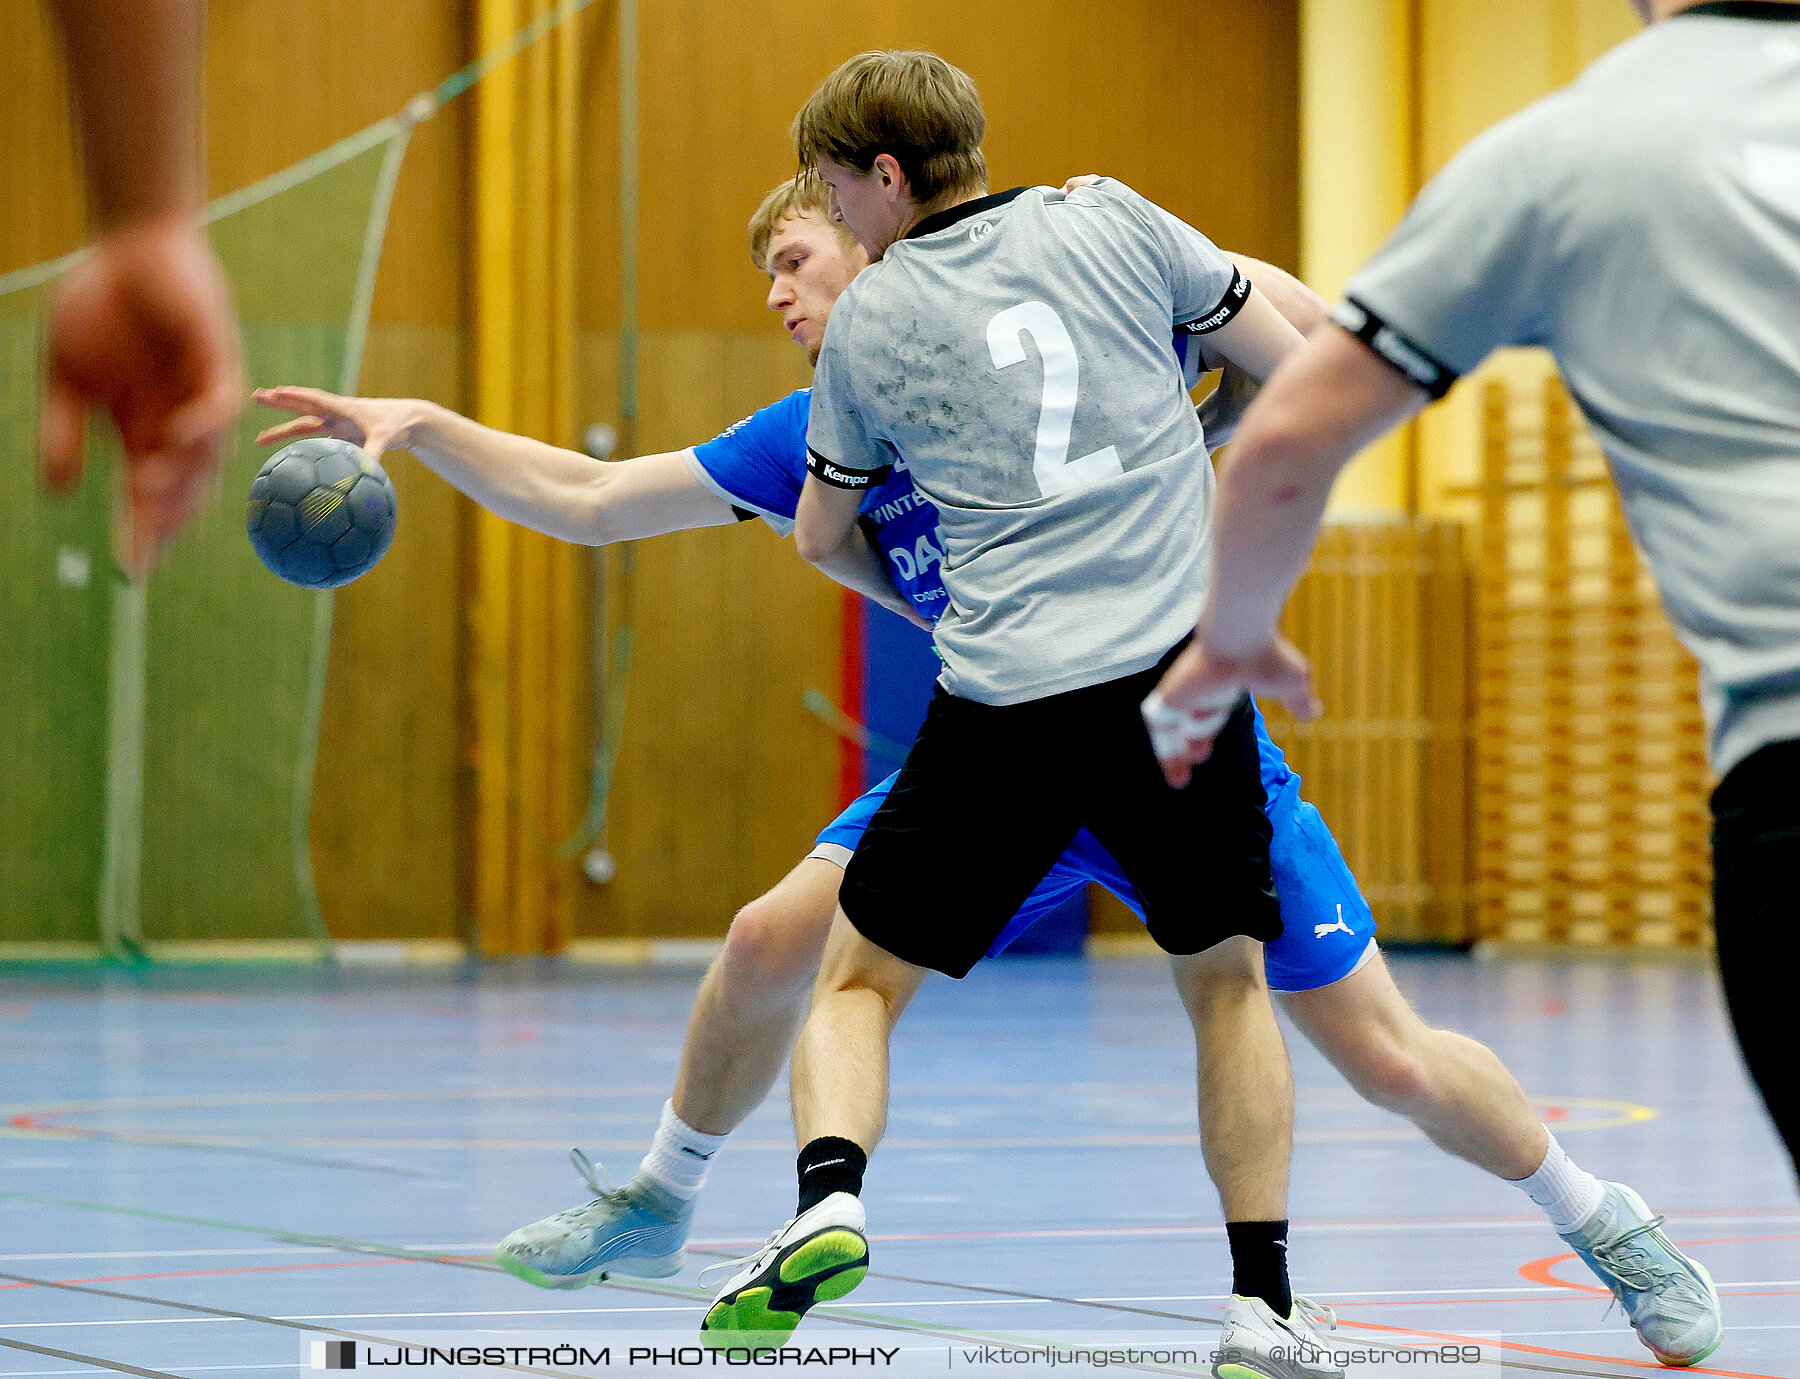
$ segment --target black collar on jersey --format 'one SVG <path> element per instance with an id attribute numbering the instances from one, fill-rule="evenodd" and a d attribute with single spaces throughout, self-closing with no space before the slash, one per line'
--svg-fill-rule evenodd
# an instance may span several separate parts
<path id="1" fill-rule="evenodd" d="M 1781 21 L 1800 21 L 1800 3 L 1794 3 L 1789 0 L 1709 0 L 1678 12 L 1672 17 L 1699 16 Z"/>
<path id="2" fill-rule="evenodd" d="M 903 238 L 913 239 L 945 229 L 969 217 L 993 210 L 1010 202 L 1028 189 L 1022 186 L 1004 192 L 990 195 L 957 205 L 927 217 L 911 228 Z"/>

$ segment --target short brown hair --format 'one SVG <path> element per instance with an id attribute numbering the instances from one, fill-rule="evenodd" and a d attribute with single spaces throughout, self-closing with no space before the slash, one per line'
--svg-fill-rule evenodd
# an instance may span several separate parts
<path id="1" fill-rule="evenodd" d="M 775 232 L 782 222 L 793 217 L 810 214 L 825 218 L 829 216 L 829 190 L 814 174 L 803 172 L 777 186 L 767 193 L 748 223 L 747 229 L 751 261 L 759 271 L 768 271 L 768 247 Z M 840 221 L 832 226 L 847 246 L 855 241 L 847 226 Z"/>
<path id="2" fill-rule="evenodd" d="M 951 193 L 986 190 L 989 173 L 980 147 L 985 131 L 985 115 L 972 78 L 933 53 L 918 51 L 869 51 L 850 59 L 824 80 L 795 117 L 791 133 L 802 168 L 815 169 L 821 157 L 865 174 L 879 155 L 886 152 L 898 162 L 916 203 L 925 206 Z"/>

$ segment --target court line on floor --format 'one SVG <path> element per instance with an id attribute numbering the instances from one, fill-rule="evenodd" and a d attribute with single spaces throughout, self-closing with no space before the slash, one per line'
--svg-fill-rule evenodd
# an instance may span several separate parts
<path id="1" fill-rule="evenodd" d="M 497 1267 L 489 1263 L 477 1263 L 447 1255 L 416 1253 L 407 1249 L 339 1238 L 310 1236 L 274 1229 L 157 1212 L 149 1210 L 42 1197 L 35 1194 L 0 1192 L 0 1198 L 22 1199 L 75 1208 L 102 1211 L 250 1233 L 302 1243 L 323 1244 L 346 1251 L 491 1271 Z M 78 1285 L 66 1285 L 0 1272 L 0 1278 L 12 1278 L 52 1286 L 180 1309 L 299 1327 L 342 1335 L 348 1334 L 298 1323 L 165 1300 L 141 1297 Z M 886 1327 L 942 1337 L 947 1329 L 925 1328 L 906 1319 L 832 1308 L 825 1314 L 853 1324 Z M 696 1301 L 710 1301 L 710 1292 L 678 1285 L 657 1284 L 644 1279 L 626 1283 L 608 1279 L 608 1286 L 625 1291 Z M 1400 1335 L 1413 1334 L 1480 1344 L 1479 1338 L 1450 1337 L 1403 1327 L 1390 1327 L 1372 1323 L 1346 1321 L 1345 1325 Z M 1660 1369 L 1661 1365 L 1646 1365 L 1633 1361 L 1617 1361 L 1608 1357 L 1547 1350 L 1540 1352 L 1551 1357 Z M 1029 1338 L 967 1331 L 952 1339 L 1004 1341 L 1015 1344 L 1044 1344 Z M 1691 1372 L 1721 1375 L 1733 1379 L 1781 1379 L 1775 1376 L 1698 1369 Z M 937 1280 L 916 1280 L 919 1285 L 992 1292 L 977 1285 L 961 1285 Z M 1161 1314 L 1175 1320 L 1195 1322 L 1203 1320 L 1176 1314 Z M 1067 1301 L 1028 1294 L 1022 1296 L 1051 1301 Z M 1140 1310 L 1117 1308 L 1122 1312 Z"/>
<path id="2" fill-rule="evenodd" d="M 270 1137 L 187 1137 L 147 1131 L 117 1131 L 98 1128 L 41 1124 L 35 1117 L 21 1114 L 9 1117 L 5 1129 L 10 1137 L 193 1150 L 300 1166 L 382 1174 L 428 1180 L 439 1175 L 412 1167 L 322 1157 L 269 1147 Z M 337 1145 L 316 1144 L 312 1147 L 358 1147 L 347 1144 Z M 288 1143 L 313 1144 L 305 1139 Z"/>
<path id="3" fill-rule="evenodd" d="M 1028 1228 L 1009 1230 L 868 1234 L 870 1243 L 900 1243 L 957 1240 L 986 1240 L 1209 1235 L 1224 1236 L 1224 1223 L 1193 1223 L 1176 1225 L 1146 1225 Z M 1292 1220 L 1291 1229 L 1296 1236 L 1308 1234 L 1347 1234 L 1370 1233 L 1528 1229 L 1549 1230 L 1548 1223 L 1540 1213 L 1505 1217 L 1435 1218 L 1329 1221 Z M 1668 1217 L 1686 1224 L 1759 1224 L 1766 1218 L 1733 1216 Z M 764 1242 L 743 1237 L 693 1242 L 689 1246 L 716 1245 L 738 1248 Z"/>
<path id="4" fill-rule="evenodd" d="M 235 1320 L 256 1322 L 398 1347 L 401 1343 L 395 1340 L 309 1324 L 300 1320 L 238 1311 L 87 1286 L 37 1279 L 1 1272 L 0 1277 L 45 1287 L 197 1313 L 209 1320 Z M 963 1344 L 998 1343 L 1014 1346 L 1045 1347 L 1053 1343 L 1039 1338 L 920 1323 L 869 1313 L 832 1307 L 828 1314 L 832 1320 L 854 1326 L 891 1330 Z M 711 1292 L 674 1285 L 656 1285 L 635 1280 L 630 1284 L 613 1285 L 629 1291 L 710 1301 Z M 1175 1375 L 1180 1379 L 1194 1379 L 1195 1371 L 1163 1368 L 1153 1364 L 1128 1364 L 1120 1367 L 1147 1373 Z M 586 1379 L 562 1371 L 507 1364 L 498 1368 L 562 1379 Z M 154 1379 L 180 1379 L 153 1371 L 127 1370 Z M 115 1324 L 146 1324 L 146 1321 L 123 1321 Z"/>
<path id="5" fill-rule="evenodd" d="M 193 1303 L 51 1280 L 0 1272 L 0 1277 L 41 1287 L 126 1301 L 197 1314 L 210 1319 L 256 1322 L 315 1334 L 330 1335 L 367 1343 L 398 1347 L 401 1343 L 390 1338 Z M 587 1379 L 564 1371 L 512 1364 L 492 1367 L 558 1379 Z M 130 1368 L 111 1362 L 101 1362 L 108 1367 L 157 1379 L 180 1379 L 160 1372 Z"/>
<path id="6" fill-rule="evenodd" d="M 361 1339 L 370 1339 L 330 1328 L 310 1326 L 302 1322 L 143 1296 L 78 1284 L 39 1279 L 0 1271 L 0 1279 L 139 1302 L 218 1317 L 257 1321 Z M 1028 1346 L 1049 1344 L 1036 1338 L 920 1324 L 909 1319 L 833 1307 L 828 1315 L 847 1324 L 896 1330 L 943 1339 L 975 1343 L 994 1342 Z M 321 1243 L 327 1237 L 300 1237 L 287 1232 L 246 1225 L 154 1212 L 139 1208 L 115 1208 L 60 1199 L 40 1199 L 31 1194 L 4 1193 L 0 1196 L 52 1201 L 60 1205 L 121 1212 L 130 1215 L 238 1231 L 258 1232 L 279 1238 Z M 334 1247 L 424 1263 L 437 1263 L 498 1273 L 498 1266 L 486 1260 L 478 1262 L 441 1255 L 424 1255 L 371 1243 L 337 1239 Z M 635 1280 L 611 1284 L 621 1290 L 674 1298 L 699 1304 L 712 1301 L 711 1291 Z M 1156 1373 L 1186 1373 L 1147 1366 L 1126 1366 Z M 531 1373 L 560 1373 L 510 1366 Z"/>
<path id="7" fill-rule="evenodd" d="M 370 1259 L 351 1261 L 325 1261 L 303 1264 L 247 1266 L 62 1280 L 55 1282 L 84 1284 L 92 1284 L 197 1277 L 216 1277 L 233 1275 L 384 1266 L 407 1261 L 399 1259 Z M 0 1291 L 35 1286 L 28 1283 L 0 1283 Z"/>
<path id="8" fill-rule="evenodd" d="M 1492 1344 L 1503 1350 L 1517 1350 L 1530 1355 L 1621 1365 L 1631 1369 L 1669 1373 L 1669 1368 L 1656 1361 L 1644 1361 L 1633 1358 L 1609 1357 L 1533 1346 L 1511 1341 L 1485 1342 L 1480 1337 L 1389 1326 L 1377 1323 L 1346 1320 L 1343 1325 L 1361 1330 L 1419 1335 L 1456 1343 L 1481 1345 Z M 1794 1377 L 1695 1366 L 1682 1368 L 1681 1373 L 1716 1376 L 1720 1379 L 1794 1379 Z"/>
<path id="9" fill-rule="evenodd" d="M 164 1371 L 149 1369 L 78 1353 L 64 1351 L 0 1337 L 0 1345 L 19 1350 L 72 1361 L 141 1377 L 141 1379 L 181 1379 L 181 1377 Z"/>
<path id="10" fill-rule="evenodd" d="M 1518 1273 L 1526 1279 L 1538 1284 L 1610 1296 L 1609 1290 L 1580 1282 L 1567 1281 L 1553 1274 L 1554 1266 L 1578 1257 L 1572 1251 L 1529 1261 L 1519 1266 Z M 1778 1234 L 1752 1237 L 1731 1237 L 1697 1240 L 1681 1242 L 1681 1248 L 1690 1249 L 1712 1245 L 1748 1243 L 1765 1243 L 1800 1239 L 1800 1234 Z M 1720 1287 L 1753 1285 L 1721 1285 L 1715 1285 Z"/>

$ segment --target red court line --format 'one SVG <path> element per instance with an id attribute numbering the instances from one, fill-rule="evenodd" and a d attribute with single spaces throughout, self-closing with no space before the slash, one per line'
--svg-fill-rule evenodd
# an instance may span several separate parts
<path id="1" fill-rule="evenodd" d="M 1481 1337 L 1423 1331 L 1417 1329 L 1346 1320 L 1343 1325 L 1360 1329 L 1404 1335 L 1413 1335 L 1463 1344 L 1481 1346 L 1492 1345 L 1499 1349 L 1534 1355 L 1619 1365 L 1667 1374 L 1673 1371 L 1659 1362 L 1629 1359 L 1527 1345 L 1521 1342 L 1485 1341 Z M 1718 1376 L 1722 1379 L 1794 1379 L 1790 1376 L 1769 1375 L 1757 1372 L 1729 1371 L 1706 1367 L 1680 1367 L 1675 1373 Z"/>
<path id="2" fill-rule="evenodd" d="M 1555 1276 L 1552 1271 L 1557 1264 L 1577 1258 L 1573 1251 L 1529 1261 L 1519 1267 L 1518 1273 L 1528 1281 L 1536 1284 L 1609 1296 L 1609 1290 L 1591 1284 L 1567 1281 Z M 1731 1243 L 1760 1243 L 1800 1239 L 1800 1234 L 1781 1234 L 1707 1239 L 1682 1242 L 1682 1248 L 1689 1248 Z"/>
<path id="3" fill-rule="evenodd" d="M 32 1282 L 0 1284 L 0 1291 L 60 1284 L 89 1284 L 242 1274 L 359 1267 L 419 1262 L 438 1262 L 431 1257 L 422 1256 L 418 1258 L 391 1258 L 349 1261 L 323 1261 L 314 1263 L 267 1266 L 249 1266 L 76 1279 L 48 1280 L 41 1284 Z"/>

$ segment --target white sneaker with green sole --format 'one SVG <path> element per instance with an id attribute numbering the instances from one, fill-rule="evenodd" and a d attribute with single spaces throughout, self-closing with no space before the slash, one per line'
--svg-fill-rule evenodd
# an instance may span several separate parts
<path id="1" fill-rule="evenodd" d="M 838 1191 L 790 1221 L 751 1256 L 707 1267 L 700 1276 L 722 1269 L 736 1270 L 716 1297 L 702 1323 L 702 1341 L 716 1347 L 775 1348 L 816 1303 L 841 1298 L 858 1286 L 868 1272 L 869 1252 L 865 1236 L 866 1216 L 862 1202 L 852 1194 Z"/>

